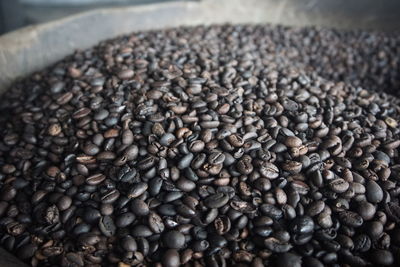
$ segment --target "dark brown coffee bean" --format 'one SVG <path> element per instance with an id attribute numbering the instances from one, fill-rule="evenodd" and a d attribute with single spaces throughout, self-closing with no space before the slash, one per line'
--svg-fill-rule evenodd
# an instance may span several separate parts
<path id="1" fill-rule="evenodd" d="M 268 162 L 264 162 L 260 167 L 259 171 L 262 176 L 269 179 L 276 179 L 279 175 L 279 170 L 277 166 L 273 164 Z"/>
<path id="2" fill-rule="evenodd" d="M 221 152 L 214 152 L 210 154 L 208 158 L 208 162 L 211 164 L 216 165 L 221 164 L 223 163 L 225 159 L 225 155 Z"/>
<path id="3" fill-rule="evenodd" d="M 134 76 L 134 71 L 130 69 L 126 69 L 124 70 L 120 70 L 122 71 L 118 72 L 117 76 L 121 79 L 125 80 L 130 79 Z"/>
<path id="4" fill-rule="evenodd" d="M 90 176 L 86 178 L 86 183 L 90 185 L 97 185 L 103 182 L 106 178 L 106 176 L 100 173 L 96 174 Z"/>
<path id="5" fill-rule="evenodd" d="M 237 134 L 233 134 L 229 136 L 228 137 L 227 139 L 230 144 L 235 147 L 242 147 L 244 145 L 244 141 L 242 137 Z"/>
<path id="6" fill-rule="evenodd" d="M 287 147 L 292 147 L 290 148 L 299 147 L 303 144 L 302 143 L 301 139 L 295 136 L 289 136 L 285 138 L 284 143 Z"/>
<path id="7" fill-rule="evenodd" d="M 345 179 L 338 178 L 329 182 L 329 186 L 333 192 L 338 193 L 343 193 L 347 191 L 349 187 L 349 183 L 344 180 Z"/>

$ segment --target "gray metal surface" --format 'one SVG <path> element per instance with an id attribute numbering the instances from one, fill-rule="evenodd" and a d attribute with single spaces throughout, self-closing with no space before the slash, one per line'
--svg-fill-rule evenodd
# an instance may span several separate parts
<path id="1" fill-rule="evenodd" d="M 94 10 L 55 21 L 35 26 L 24 28 L 0 37 L 0 92 L 4 91 L 14 80 L 51 64 L 78 49 L 88 48 L 102 40 L 134 31 L 188 25 L 223 23 L 270 23 L 299 26 L 308 25 L 314 25 L 341 28 L 351 28 L 395 30 L 400 28 L 399 14 L 400 10 L 400 1 L 394 0 L 383 0 L 379 1 L 371 0 L 271 0 L 204 0 L 200 2 L 171 2 L 151 5 Z"/>
<path id="2" fill-rule="evenodd" d="M 27 27 L 0 37 L 0 92 L 7 90 L 12 82 L 61 59 L 75 50 L 87 48 L 94 45 L 102 40 L 135 31 L 189 25 L 225 23 L 269 23 L 299 26 L 312 25 L 351 29 L 355 28 L 385 30 L 389 31 L 400 29 L 400 1 L 394 0 L 337 0 L 333 1 L 329 0 L 204 0 L 200 2 L 172 2 L 152 5 L 104 9 L 95 10 L 40 25 Z M 24 265 L 14 263 L 19 261 L 0 250 L 0 266 L 9 267 Z"/>

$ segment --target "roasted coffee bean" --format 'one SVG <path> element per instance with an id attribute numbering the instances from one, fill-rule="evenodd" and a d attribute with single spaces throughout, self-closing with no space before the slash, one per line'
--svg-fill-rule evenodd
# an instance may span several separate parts
<path id="1" fill-rule="evenodd" d="M 336 179 L 335 179 L 330 182 L 329 181 L 329 186 L 333 192 L 338 193 L 343 193 L 347 191 L 349 187 L 349 183 L 344 180 L 345 179 L 338 178 Z"/>
<path id="2" fill-rule="evenodd" d="M 302 234 L 307 234 L 313 232 L 314 228 L 314 223 L 311 217 L 305 216 L 299 216 L 292 221 L 290 226 L 289 228 L 293 233 Z"/>
<path id="3" fill-rule="evenodd" d="M 366 184 L 366 195 L 369 202 L 374 203 L 378 203 L 382 201 L 383 197 L 383 193 L 382 189 L 376 182 L 372 180 L 368 180 L 368 181 Z"/>
<path id="4" fill-rule="evenodd" d="M 162 260 L 163 264 L 167 267 L 177 267 L 181 264 L 179 252 L 175 249 L 168 249 L 163 255 Z"/>
<path id="5" fill-rule="evenodd" d="M 376 250 L 372 250 L 370 255 L 369 256 L 371 260 L 374 264 L 380 265 L 387 266 L 393 265 L 394 261 L 395 261 L 393 256 L 392 252 L 391 252 L 387 250 L 383 250 L 375 249 Z"/>
<path id="6" fill-rule="evenodd" d="M 264 162 L 260 167 L 260 169 L 259 170 L 262 176 L 267 178 L 270 179 L 276 179 L 279 175 L 279 170 L 277 166 L 273 164 L 268 162 Z"/>
<path id="7" fill-rule="evenodd" d="M 217 193 L 212 195 L 211 195 L 204 200 L 204 205 L 208 207 L 209 208 L 218 208 L 222 207 L 228 203 L 229 199 L 229 198 L 226 194 L 222 193 Z"/>
<path id="8" fill-rule="evenodd" d="M 165 247 L 173 249 L 180 249 L 184 247 L 185 243 L 185 236 L 181 233 L 180 232 L 175 230 L 173 230 L 163 233 L 162 238 L 163 243 Z"/>
<path id="9" fill-rule="evenodd" d="M 149 214 L 150 210 L 148 204 L 144 201 L 140 199 L 135 199 L 131 201 L 131 204 L 130 208 L 133 213 L 138 216 L 145 216 Z"/>
<path id="10" fill-rule="evenodd" d="M 295 136 L 289 136 L 285 138 L 284 143 L 286 146 L 291 147 L 299 147 L 303 144 L 302 143 L 301 139 Z"/>
<path id="11" fill-rule="evenodd" d="M 352 227 L 359 227 L 363 224 L 363 220 L 361 216 L 354 212 L 350 211 L 342 211 L 337 215 L 339 215 L 339 219 L 345 224 Z"/>
<path id="12" fill-rule="evenodd" d="M 120 228 L 126 227 L 130 225 L 135 221 L 136 217 L 132 212 L 127 212 L 120 215 L 116 218 L 115 225 Z"/>
<path id="13" fill-rule="evenodd" d="M 143 182 L 138 182 L 140 183 L 133 184 L 130 188 L 127 195 L 130 198 L 134 198 L 138 197 L 144 193 L 147 189 L 148 188 L 148 184 Z"/>
<path id="14" fill-rule="evenodd" d="M 90 176 L 86 178 L 86 183 L 90 185 L 97 185 L 103 182 L 106 178 L 106 176 L 105 175 L 98 173 L 100 174 L 95 174 Z"/>
<path id="15" fill-rule="evenodd" d="M 99 228 L 100 230 L 105 236 L 110 237 L 114 236 L 116 231 L 116 227 L 112 218 L 113 217 L 107 216 L 103 216 L 99 221 Z"/>
<path id="16" fill-rule="evenodd" d="M 62 196 L 57 202 L 57 206 L 59 210 L 59 211 L 63 211 L 68 209 L 70 206 L 71 208 L 72 200 L 69 196 Z"/>
<path id="17" fill-rule="evenodd" d="M 29 243 L 28 244 L 21 246 L 17 251 L 19 259 L 20 258 L 24 260 L 27 259 L 31 258 L 35 253 L 37 250 L 37 246 L 33 244 Z"/>
<path id="18" fill-rule="evenodd" d="M 149 227 L 153 232 L 158 234 L 163 232 L 165 228 L 165 226 L 161 217 L 157 214 L 153 212 L 150 212 L 148 218 L 148 225 Z"/>
<path id="19" fill-rule="evenodd" d="M 376 207 L 372 204 L 368 202 L 364 201 L 362 201 L 358 203 L 357 213 L 364 219 L 362 220 L 370 220 L 373 218 L 376 213 Z"/>

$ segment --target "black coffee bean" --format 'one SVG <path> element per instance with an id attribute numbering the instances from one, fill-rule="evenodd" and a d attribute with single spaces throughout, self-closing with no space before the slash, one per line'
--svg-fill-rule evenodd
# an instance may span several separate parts
<path id="1" fill-rule="evenodd" d="M 366 195 L 369 202 L 374 203 L 378 203 L 382 201 L 383 197 L 383 192 L 381 188 L 375 181 L 371 180 L 368 180 L 366 184 Z"/>
<path id="2" fill-rule="evenodd" d="M 302 234 L 307 234 L 313 232 L 314 228 L 314 223 L 311 217 L 306 216 L 302 216 L 296 218 L 291 222 L 290 229 L 293 233 Z"/>
<path id="3" fill-rule="evenodd" d="M 99 221 L 99 228 L 102 233 L 106 236 L 109 237 L 114 236 L 116 231 L 116 227 L 112 218 L 113 217 L 107 216 L 103 216 Z"/>
<path id="4" fill-rule="evenodd" d="M 130 225 L 135 221 L 136 217 L 132 212 L 127 212 L 120 215 L 116 218 L 115 225 L 120 228 L 126 227 Z"/>
<path id="5" fill-rule="evenodd" d="M 163 233 L 162 238 L 163 243 L 165 247 L 175 249 L 180 249 L 184 247 L 185 243 L 185 236 L 181 233 L 180 232 L 175 230 L 173 230 Z"/>
<path id="6" fill-rule="evenodd" d="M 128 236 L 123 237 L 123 239 L 121 241 L 121 246 L 125 251 L 132 252 L 137 250 L 137 244 L 134 238 L 128 235 Z"/>
<path id="7" fill-rule="evenodd" d="M 370 220 L 373 218 L 376 213 L 376 207 L 372 204 L 368 202 L 364 201 L 362 201 L 358 203 L 357 213 L 364 219 L 362 220 Z"/>
<path id="8" fill-rule="evenodd" d="M 148 188 L 148 184 L 143 182 L 138 182 L 140 183 L 133 184 L 128 191 L 127 197 L 128 196 L 130 198 L 136 198 L 143 194 L 147 189 Z"/>
<path id="9" fill-rule="evenodd" d="M 131 232 L 133 237 L 148 237 L 154 234 L 152 232 L 147 226 L 143 225 L 137 225 L 133 227 Z"/>
<path id="10" fill-rule="evenodd" d="M 354 212 L 348 211 L 341 211 L 343 212 L 339 212 L 339 219 L 345 224 L 349 226 L 356 227 L 358 227 L 362 225 L 363 224 L 363 220 L 361 216 Z"/>
<path id="11" fill-rule="evenodd" d="M 131 201 L 131 205 L 130 208 L 133 213 L 138 216 L 144 216 L 148 215 L 150 211 L 148 206 L 147 203 L 140 199 L 135 199 Z"/>
<path id="12" fill-rule="evenodd" d="M 33 244 L 29 243 L 29 244 L 24 245 L 20 247 L 17 251 L 18 255 L 18 257 L 25 260 L 30 258 L 34 255 L 37 250 L 37 246 Z"/>
<path id="13" fill-rule="evenodd" d="M 391 252 L 387 250 L 383 250 L 375 249 L 376 250 L 372 250 L 370 255 L 369 256 L 371 260 L 374 264 L 388 266 L 393 264 L 394 262 L 394 258 L 392 252 Z"/>
<path id="14" fill-rule="evenodd" d="M 166 267 L 177 267 L 181 264 L 179 252 L 175 249 L 168 249 L 163 255 L 162 260 Z"/>
<path id="15" fill-rule="evenodd" d="M 276 220 L 278 220 L 282 218 L 283 216 L 283 214 L 282 210 L 281 210 L 275 206 L 270 204 L 262 204 L 260 208 L 261 212 L 265 214 L 265 215 L 270 217 Z"/>
<path id="16" fill-rule="evenodd" d="M 205 199 L 204 200 L 204 205 L 209 208 L 219 208 L 227 204 L 229 200 L 229 198 L 226 194 L 222 193 L 219 193 L 211 195 Z"/>
<path id="17" fill-rule="evenodd" d="M 83 218 L 87 223 L 92 224 L 97 223 L 98 221 L 101 217 L 100 211 L 96 209 L 92 208 L 86 208 L 83 214 Z"/>

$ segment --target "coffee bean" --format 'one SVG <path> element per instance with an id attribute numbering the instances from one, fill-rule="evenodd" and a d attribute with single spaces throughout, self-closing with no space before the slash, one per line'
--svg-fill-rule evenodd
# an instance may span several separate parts
<path id="1" fill-rule="evenodd" d="M 246 155 L 242 157 L 243 158 L 239 160 L 236 166 L 236 167 L 241 174 L 246 175 L 250 174 L 254 169 L 254 168 L 251 162 L 251 158 L 248 156 Z"/>
<path id="2" fill-rule="evenodd" d="M 127 196 L 130 198 L 134 198 L 138 197 L 144 193 L 147 189 L 148 188 L 148 184 L 141 182 L 140 182 L 131 186 L 128 192 Z"/>
<path id="3" fill-rule="evenodd" d="M 27 244 L 22 246 L 17 250 L 18 256 L 19 258 L 24 259 L 28 259 L 32 257 L 35 253 L 37 250 L 37 246 L 33 244 L 29 243 Z"/>
<path id="4" fill-rule="evenodd" d="M 175 230 L 170 230 L 172 231 L 165 232 L 162 236 L 162 240 L 165 247 L 173 249 L 180 249 L 184 247 L 185 243 L 185 236 L 181 233 L 180 232 Z"/>
<path id="5" fill-rule="evenodd" d="M 124 69 L 126 70 L 121 70 L 117 75 L 119 78 L 124 80 L 132 78 L 134 75 L 134 71 L 130 69 Z"/>
<path id="6" fill-rule="evenodd" d="M 152 231 L 146 226 L 144 225 L 135 225 L 132 229 L 131 233 L 133 237 L 137 238 L 140 237 L 148 237 L 153 235 Z"/>
<path id="7" fill-rule="evenodd" d="M 244 143 L 244 141 L 242 137 L 237 134 L 233 134 L 229 136 L 228 137 L 227 139 L 230 144 L 235 147 L 242 147 Z"/>
<path id="8" fill-rule="evenodd" d="M 219 208 L 227 204 L 229 200 L 229 198 L 226 194 L 222 193 L 219 193 L 211 195 L 204 200 L 204 205 L 208 207 L 209 208 Z"/>
<path id="9" fill-rule="evenodd" d="M 347 191 L 349 187 L 349 183 L 344 180 L 345 179 L 338 178 L 329 182 L 329 186 L 333 192 L 338 193 L 343 193 Z"/>
<path id="10" fill-rule="evenodd" d="M 208 158 L 208 162 L 211 164 L 216 165 L 221 164 L 223 163 L 225 159 L 225 155 L 223 153 L 219 152 L 214 152 L 210 154 Z"/>
<path id="11" fill-rule="evenodd" d="M 277 166 L 273 164 L 268 162 L 264 162 L 260 167 L 260 169 L 259 170 L 262 176 L 269 179 L 276 179 L 279 175 L 279 170 Z"/>
<path id="12" fill-rule="evenodd" d="M 158 214 L 151 212 L 150 213 L 148 217 L 148 223 L 149 227 L 153 232 L 158 234 L 159 233 L 163 232 L 165 228 L 165 226 L 162 219 Z"/>
<path id="13" fill-rule="evenodd" d="M 128 235 L 123 238 L 121 242 L 121 246 L 125 251 L 132 252 L 137 250 L 137 244 L 134 238 Z"/>
<path id="14" fill-rule="evenodd" d="M 72 203 L 72 199 L 68 196 L 63 196 L 60 198 L 59 199 L 57 203 L 57 206 L 59 210 L 59 211 L 63 211 L 68 209 L 71 205 Z"/>
<path id="15" fill-rule="evenodd" d="M 119 198 L 120 194 L 118 190 L 114 189 L 111 190 L 107 192 L 102 195 L 101 200 L 103 204 L 110 204 L 114 202 Z"/>
<path id="16" fill-rule="evenodd" d="M 383 192 L 381 188 L 375 181 L 369 180 L 366 184 L 366 194 L 368 201 L 374 203 L 378 203 L 382 201 L 383 197 Z"/>
<path id="17" fill-rule="evenodd" d="M 149 214 L 150 210 L 148 205 L 147 204 L 147 203 L 140 199 L 135 199 L 131 201 L 131 207 L 130 205 L 131 210 L 135 215 L 140 216 L 145 216 Z"/>
<path id="18" fill-rule="evenodd" d="M 163 262 L 166 267 L 176 267 L 180 266 L 181 262 L 180 260 L 180 256 L 177 250 L 175 249 L 168 249 L 163 255 L 162 260 Z"/>
<path id="19" fill-rule="evenodd" d="M 339 212 L 339 219 L 345 224 L 352 227 L 358 227 L 362 225 L 363 224 L 363 220 L 361 216 L 354 212 L 348 211 L 341 211 L 343 212 Z"/>
<path id="20" fill-rule="evenodd" d="M 393 264 L 394 263 L 394 259 L 393 255 L 390 251 L 375 249 L 377 250 L 372 250 L 371 254 L 369 256 L 371 260 L 374 264 L 388 266 Z"/>
<path id="21" fill-rule="evenodd" d="M 364 201 L 362 201 L 358 203 L 357 213 L 364 219 L 362 220 L 371 220 L 374 216 L 376 212 L 376 207 L 372 204 L 368 202 Z"/>
<path id="22" fill-rule="evenodd" d="M 107 216 L 103 216 L 99 221 L 99 228 L 100 230 L 105 236 L 110 237 L 114 236 L 116 231 L 116 227 L 112 218 L 113 217 Z"/>
<path id="23" fill-rule="evenodd" d="M 100 173 L 96 174 L 90 176 L 86 178 L 86 183 L 90 185 L 97 185 L 103 182 L 106 178 L 106 176 Z"/>
<path id="24" fill-rule="evenodd" d="M 84 221 L 90 224 L 97 224 L 99 219 L 101 218 L 101 214 L 100 214 L 99 210 L 98 210 L 94 208 L 87 208 L 84 213 L 83 216 Z"/>
<path id="25" fill-rule="evenodd" d="M 314 229 L 314 223 L 311 217 L 305 216 L 300 216 L 302 217 L 298 217 L 293 220 L 290 226 L 290 230 L 294 233 L 301 234 L 306 234 L 311 233 Z"/>
<path id="26" fill-rule="evenodd" d="M 299 147 L 303 144 L 302 143 L 301 139 L 295 136 L 289 136 L 285 138 L 284 143 L 287 147 L 292 147 L 290 148 Z"/>

